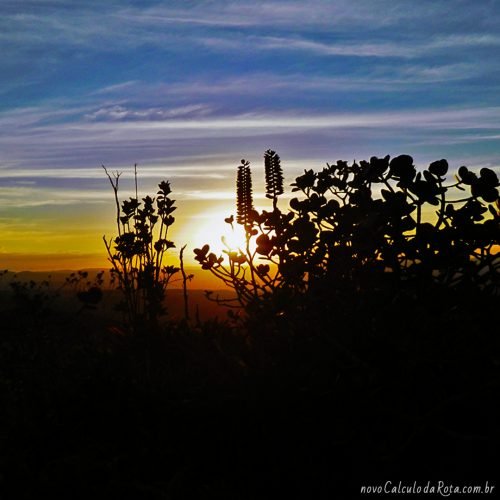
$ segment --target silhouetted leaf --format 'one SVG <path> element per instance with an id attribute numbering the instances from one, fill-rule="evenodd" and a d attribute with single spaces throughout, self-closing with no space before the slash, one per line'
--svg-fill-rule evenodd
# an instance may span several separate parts
<path id="1" fill-rule="evenodd" d="M 447 160 L 443 159 L 440 160 L 432 162 L 429 166 L 429 171 L 433 174 L 439 177 L 445 176 L 448 170 L 448 164 Z"/>

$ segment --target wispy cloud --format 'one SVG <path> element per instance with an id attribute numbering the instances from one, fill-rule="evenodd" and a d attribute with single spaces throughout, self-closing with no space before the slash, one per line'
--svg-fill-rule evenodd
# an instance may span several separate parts
<path id="1" fill-rule="evenodd" d="M 85 140 L 106 140 L 106 133 L 111 138 L 118 138 L 122 133 L 124 138 L 133 137 L 144 138 L 146 133 L 152 138 L 161 138 L 161 134 L 167 130 L 176 136 L 199 130 L 204 131 L 210 136 L 212 132 L 260 129 L 264 131 L 275 128 L 288 129 L 321 128 L 372 127 L 384 126 L 389 127 L 400 126 L 403 122 L 409 127 L 445 127 L 453 129 L 465 129 L 495 127 L 500 126 L 500 107 L 468 108 L 456 109 L 452 108 L 365 112 L 311 113 L 306 114 L 302 111 L 290 109 L 286 111 L 262 112 L 256 111 L 234 115 L 205 116 L 208 110 L 203 106 L 194 105 L 161 112 L 155 109 L 141 112 L 133 112 L 120 107 L 102 110 L 84 116 L 88 118 L 99 117 L 103 120 L 64 122 L 60 124 L 40 124 L 41 120 L 51 113 L 46 110 L 40 110 L 38 115 L 33 109 L 17 110 L 10 114 L 4 112 L 3 123 L 15 127 L 19 142 L 26 139 L 22 136 L 22 131 L 34 138 L 58 137 L 61 143 Z M 17 138 L 5 132 L 0 141 L 6 145 Z M 61 111 L 61 116 L 74 113 Z M 196 116 L 189 116 L 193 111 Z M 201 110 L 202 114 L 195 114 Z"/>
<path id="2" fill-rule="evenodd" d="M 378 0 L 375 7 L 371 0 L 359 0 L 355 2 L 344 0 L 337 0 L 333 2 L 322 0 L 311 0 L 304 2 L 300 0 L 274 1 L 265 1 L 261 0 L 250 3 L 243 1 L 217 1 L 217 2 L 189 3 L 169 2 L 169 6 L 159 5 L 140 11 L 133 8 L 122 9 L 117 16 L 127 19 L 133 17 L 135 22 L 142 24 L 184 24 L 197 26 L 232 27 L 273 27 L 284 28 L 288 27 L 308 29 L 330 30 L 332 26 L 337 30 L 348 31 L 353 27 L 364 28 L 365 31 L 389 27 L 411 20 L 414 26 L 406 24 L 407 29 L 424 30 L 426 25 L 438 21 L 444 31 L 449 26 L 468 18 L 479 22 L 484 16 L 484 7 L 476 4 L 468 4 L 466 9 L 453 9 L 448 1 L 441 0 L 419 4 L 411 0 L 401 0 L 397 2 L 389 0 Z"/>
<path id="3" fill-rule="evenodd" d="M 95 121 L 83 120 L 43 125 L 26 126 L 24 114 L 18 111 L 12 119 L 18 116 L 22 124 L 13 127 L 11 133 L 5 132 L 0 137 L 0 145 L 3 151 L 3 173 L 19 172 L 18 177 L 25 177 L 21 172 L 29 166 L 38 163 L 41 177 L 51 173 L 62 175 L 60 170 L 47 170 L 48 165 L 78 165 L 94 157 L 96 168 L 111 155 L 116 158 L 128 158 L 126 165 L 137 160 L 147 163 L 153 161 L 158 165 L 177 165 L 181 174 L 183 168 L 190 167 L 194 173 L 197 165 L 187 161 L 177 162 L 168 158 L 197 155 L 200 159 L 199 172 L 206 171 L 208 165 L 219 162 L 221 157 L 216 154 L 214 161 L 202 160 L 204 154 L 209 156 L 211 150 L 226 150 L 226 154 L 234 148 L 242 147 L 241 155 L 246 149 L 241 146 L 246 142 L 253 143 L 259 140 L 267 145 L 283 141 L 285 137 L 299 134 L 326 134 L 344 138 L 348 131 L 354 154 L 359 138 L 382 137 L 397 139 L 402 134 L 434 134 L 438 131 L 447 131 L 450 144 L 458 136 L 473 131 L 482 131 L 481 136 L 495 137 L 500 129 L 500 107 L 483 108 L 445 109 L 417 109 L 377 112 L 349 112 L 304 114 L 303 110 L 280 112 L 254 112 L 235 115 L 186 117 L 154 118 L 139 120 L 134 116 L 117 120 L 111 116 L 107 121 Z M 76 169 L 72 175 L 84 177 L 89 174 L 89 170 Z M 288 147 L 298 152 L 303 144 Z M 30 149 L 22 149 L 25 143 L 30 143 Z M 225 161 L 221 166 L 229 168 Z"/>
<path id="4" fill-rule="evenodd" d="M 216 31 L 227 30 L 226 40 L 237 40 L 258 31 L 268 35 L 270 28 L 281 33 L 302 31 L 304 35 L 332 33 L 352 37 L 353 30 L 363 30 L 363 41 L 375 33 L 378 38 L 391 38 L 386 30 L 391 29 L 395 38 L 402 42 L 429 39 L 429 32 L 435 32 L 435 24 L 439 21 L 441 38 L 429 43 L 428 47 L 450 47 L 456 45 L 498 45 L 493 27 L 499 13 L 493 8 L 488 12 L 479 4 L 469 4 L 466 9 L 452 9 L 448 1 L 425 2 L 425 6 L 404 0 L 396 3 L 388 0 L 378 0 L 376 8 L 372 1 L 362 0 L 354 3 L 343 0 L 328 2 L 321 0 L 311 0 L 307 3 L 300 1 L 284 1 L 259 2 L 228 1 L 195 3 L 173 2 L 147 7 L 140 5 L 123 6 L 120 2 L 97 2 L 79 3 L 57 2 L 33 2 L 30 9 L 11 3 L 5 7 L 0 25 L 2 29 L 0 39 L 21 51 L 26 47 L 66 45 L 88 47 L 102 51 L 114 51 L 147 43 L 165 48 L 165 42 L 182 43 L 196 35 L 196 30 Z M 305 37 L 290 40 L 296 48 L 327 53 L 352 53 L 353 47 L 336 48 Z M 382 53 L 398 53 L 397 48 L 364 41 L 358 44 L 359 51 L 378 56 Z M 267 41 L 268 48 L 280 46 L 280 36 Z M 456 26 L 469 29 L 459 35 L 449 32 Z M 490 33 L 485 32 L 491 24 Z"/>
<path id="5" fill-rule="evenodd" d="M 112 132 L 115 136 L 119 131 L 125 135 L 161 132 L 167 130 L 177 135 L 199 130 L 211 135 L 211 131 L 229 131 L 258 129 L 266 132 L 274 128 L 288 129 L 321 128 L 378 127 L 398 127 L 405 123 L 409 128 L 422 127 L 445 127 L 455 129 L 464 129 L 494 127 L 500 127 L 500 107 L 491 107 L 480 109 L 447 109 L 435 110 L 429 109 L 392 112 L 311 114 L 289 112 L 264 113 L 254 112 L 238 115 L 188 119 L 183 118 L 166 120 L 153 119 L 140 121 L 130 120 L 114 124 L 111 130 L 107 123 L 72 124 L 59 127 L 46 126 L 47 132 L 63 134 L 64 129 L 93 133 Z"/>
<path id="6" fill-rule="evenodd" d="M 208 105 L 200 104 L 194 104 L 170 109 L 154 108 L 150 108 L 137 110 L 129 109 L 120 105 L 115 105 L 101 108 L 91 113 L 85 114 L 86 119 L 98 121 L 120 121 L 135 120 L 158 121 L 167 120 L 172 118 L 192 116 L 204 116 L 208 114 L 212 111 Z"/>
<path id="7" fill-rule="evenodd" d="M 330 42 L 315 40 L 310 38 L 291 36 L 255 36 L 251 35 L 246 38 L 239 37 L 237 41 L 224 37 L 209 37 L 201 38 L 199 42 L 210 48 L 225 50 L 244 50 L 248 51 L 259 50 L 301 51 L 321 56 L 336 56 L 390 58 L 414 58 L 446 49 L 463 49 L 469 47 L 498 47 L 500 43 L 500 37 L 492 35 L 472 35 L 443 37 L 439 36 L 430 38 L 422 36 L 406 38 L 395 37 L 390 41 L 377 41 L 376 37 L 371 43 L 356 37 L 341 38 Z"/>
<path id="8" fill-rule="evenodd" d="M 227 50 L 269 50 L 304 51 L 323 56 L 379 57 L 413 57 L 420 52 L 413 46 L 406 46 L 396 43 L 378 43 L 374 42 L 370 43 L 334 42 L 329 43 L 302 38 L 287 37 L 251 36 L 246 39 L 241 39 L 236 44 L 229 39 L 209 37 L 200 40 L 205 46 L 213 48 Z"/>
<path id="9" fill-rule="evenodd" d="M 333 76 L 297 73 L 280 74 L 269 72 L 258 72 L 221 78 L 192 78 L 179 83 L 154 83 L 138 82 L 133 85 L 115 85 L 116 91 L 110 89 L 107 93 L 115 99 L 128 100 L 136 102 L 145 95 L 151 100 L 172 99 L 188 99 L 199 98 L 210 99 L 229 96 L 282 95 L 282 91 L 301 93 L 305 91 L 319 91 L 325 94 L 325 100 L 336 92 L 366 92 L 370 93 L 389 92 L 438 83 L 468 80 L 483 75 L 486 70 L 480 63 L 463 63 L 441 64 L 437 63 L 403 64 L 394 65 L 382 64 L 374 68 L 359 68 L 356 74 Z M 211 105 L 205 104 L 207 108 Z"/>
<path id="10" fill-rule="evenodd" d="M 97 95 L 108 94 L 115 94 L 118 92 L 125 91 L 132 87 L 136 86 L 141 82 L 138 80 L 132 80 L 124 82 L 108 85 L 95 91 L 91 94 Z"/>
<path id="11" fill-rule="evenodd" d="M 80 180 L 97 179 L 103 179 L 103 172 L 102 168 L 94 167 L 96 168 L 62 168 L 52 169 L 38 168 L 4 169 L 0 170 L 1 176 L 0 182 L 4 184 L 7 182 L 16 186 L 34 186 L 43 179 L 76 179 Z M 218 166 L 210 166 L 211 171 L 207 173 L 202 166 L 184 165 L 171 166 L 173 165 L 149 166 L 140 165 L 140 176 L 144 179 L 150 178 L 157 179 L 160 172 L 170 178 L 189 179 L 225 179 L 227 176 L 223 173 L 234 170 L 234 165 Z M 38 180 L 27 180 L 25 179 L 36 179 Z M 207 161 L 207 157 L 202 159 Z M 201 157 L 199 160 L 201 164 Z"/>
<path id="12" fill-rule="evenodd" d="M 49 189 L 42 189 L 38 187 L 19 186 L 9 187 L 4 187 L 0 186 L 0 195 L 2 210 L 10 208 L 51 206 L 70 205 L 85 203 L 102 203 L 106 200 L 102 193 L 97 192 L 84 189 L 67 189 L 63 191 L 56 191 Z"/>

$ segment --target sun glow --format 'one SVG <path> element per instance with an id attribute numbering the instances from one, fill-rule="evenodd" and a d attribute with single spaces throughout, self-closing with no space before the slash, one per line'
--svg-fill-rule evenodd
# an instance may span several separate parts
<path id="1" fill-rule="evenodd" d="M 233 251 L 244 250 L 246 243 L 244 230 L 241 225 L 237 224 L 235 220 L 231 223 L 231 215 L 221 210 L 207 212 L 197 216 L 194 220 L 190 229 L 190 240 L 194 248 L 200 248 L 207 244 L 210 246 L 210 251 L 217 255 L 221 254 L 225 251 Z"/>

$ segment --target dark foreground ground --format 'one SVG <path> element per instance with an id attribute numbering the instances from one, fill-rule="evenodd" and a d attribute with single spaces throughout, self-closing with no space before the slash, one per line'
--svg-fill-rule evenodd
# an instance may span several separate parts
<path id="1" fill-rule="evenodd" d="M 459 485 L 497 485 L 500 460 L 499 341 L 494 322 L 497 301 L 458 295 L 448 299 L 430 295 L 427 303 L 393 303 L 390 309 L 352 303 L 301 316 L 237 326 L 211 319 L 197 325 L 178 322 L 164 325 L 155 335 L 132 336 L 104 310 L 73 310 L 69 305 L 41 312 L 4 298 L 0 319 L 0 498 L 136 499 L 262 499 L 301 498 L 305 499 L 362 498 L 360 486 L 436 481 Z M 473 497 L 497 498 L 496 494 Z"/>

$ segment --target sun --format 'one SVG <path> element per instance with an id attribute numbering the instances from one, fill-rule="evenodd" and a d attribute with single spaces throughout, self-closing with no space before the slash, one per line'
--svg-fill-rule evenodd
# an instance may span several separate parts
<path id="1" fill-rule="evenodd" d="M 231 220 L 231 215 L 222 210 L 214 210 L 198 215 L 193 218 L 192 227 L 190 227 L 190 234 L 189 238 L 193 248 L 200 248 L 207 243 L 210 247 L 210 251 L 218 255 L 223 253 L 223 251 L 233 251 L 244 250 L 246 243 L 244 228 L 234 220 L 232 224 L 226 221 Z"/>

